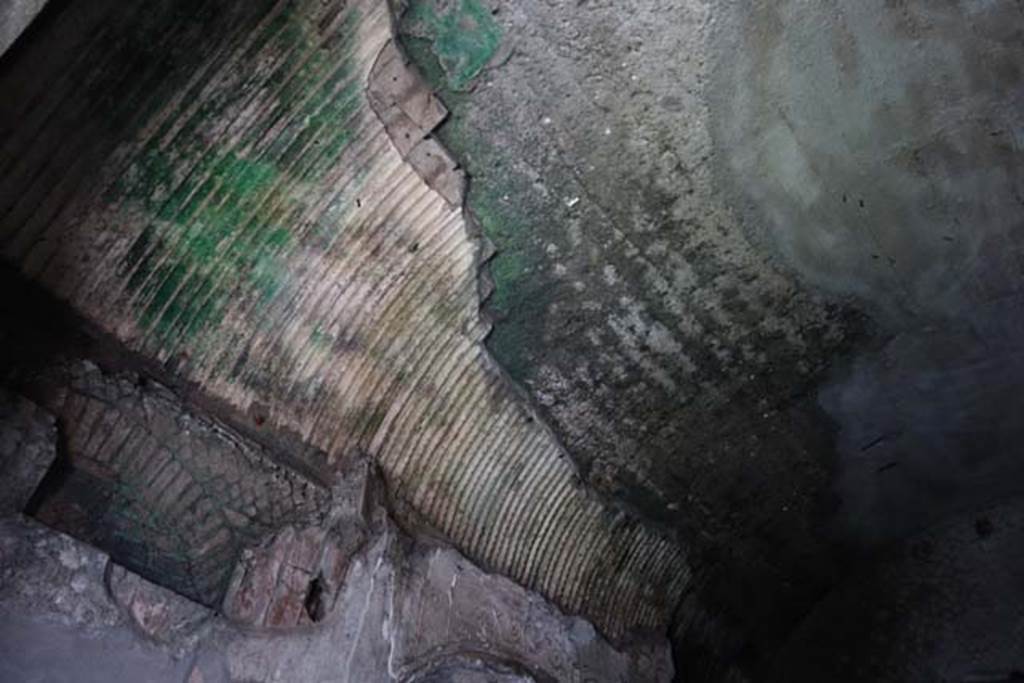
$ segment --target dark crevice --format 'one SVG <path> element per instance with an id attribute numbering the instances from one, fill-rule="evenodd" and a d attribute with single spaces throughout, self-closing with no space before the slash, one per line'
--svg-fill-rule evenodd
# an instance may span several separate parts
<path id="1" fill-rule="evenodd" d="M 326 608 L 325 601 L 326 587 L 324 578 L 321 572 L 309 583 L 304 601 L 304 609 L 307 616 L 315 623 L 322 621 L 326 615 Z"/>

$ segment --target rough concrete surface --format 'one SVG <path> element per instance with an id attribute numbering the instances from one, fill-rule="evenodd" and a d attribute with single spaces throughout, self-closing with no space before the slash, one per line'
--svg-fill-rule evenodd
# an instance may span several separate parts
<path id="1" fill-rule="evenodd" d="M 23 397 L 0 388 L 0 471 L 4 477 L 0 481 L 0 517 L 24 511 L 56 457 L 56 427 L 54 417 Z"/>
<path id="2" fill-rule="evenodd" d="M 1024 379 L 1020 364 L 1024 189 L 1020 163 L 1024 114 L 1024 12 L 1017 2 L 678 2 L 412 2 L 403 25 L 407 45 L 452 112 L 440 136 L 470 173 L 469 207 L 498 250 L 490 266 L 496 288 L 488 304 L 496 326 L 487 344 L 526 388 L 592 484 L 675 526 L 697 553 L 699 615 L 677 621 L 684 670 L 709 647 L 752 663 L 768 653 L 847 572 L 849 558 L 868 558 L 881 546 L 948 518 L 1024 492 L 1019 450 Z M 502 40 L 456 41 L 446 29 L 472 5 L 486 8 Z M 489 44 L 488 58 L 468 85 L 460 68 Z M 692 676 L 715 679 L 697 663 Z M 721 630 L 742 633 L 740 646 Z"/>

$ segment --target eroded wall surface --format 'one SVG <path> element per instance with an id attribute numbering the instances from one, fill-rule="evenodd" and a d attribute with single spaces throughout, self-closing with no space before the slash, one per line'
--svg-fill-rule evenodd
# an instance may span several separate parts
<path id="1" fill-rule="evenodd" d="M 827 457 L 832 434 L 813 393 L 832 359 L 862 335 L 862 321 L 853 309 L 804 287 L 770 253 L 750 241 L 741 215 L 716 178 L 715 114 L 707 98 L 717 54 L 711 39 L 729 2 L 608 2 L 556 3 L 528 2 L 414 2 L 403 26 L 407 45 L 453 113 L 439 135 L 472 177 L 467 204 L 499 251 L 489 267 L 497 289 L 487 304 L 496 326 L 487 343 L 497 358 L 525 386 L 591 485 L 680 530 L 690 545 L 704 598 L 713 613 L 730 612 L 761 638 L 775 638 L 811 604 L 836 569 L 815 526 L 829 481 Z M 477 31 L 480 40 L 460 40 L 450 26 L 466 24 L 467 6 L 483 7 L 493 27 Z M 465 84 L 459 64 L 473 64 L 495 31 L 502 37 L 473 81 Z M 709 622 L 697 619 L 693 637 L 703 638 Z"/>
<path id="2" fill-rule="evenodd" d="M 682 549 L 670 538 L 602 500 L 584 484 L 556 439 L 481 346 L 488 327 L 479 315 L 481 244 L 466 221 L 455 166 L 422 126 L 436 110 L 411 108 L 425 101 L 399 88 L 408 78 L 393 55 L 393 14 L 385 2 L 263 1 L 238 3 L 163 2 L 126 7 L 111 1 L 69 4 L 3 72 L 0 125 L 11 132 L 0 144 L 0 248 L 7 263 L 70 306 L 99 330 L 246 420 L 258 434 L 287 434 L 313 447 L 297 455 L 303 468 L 328 480 L 352 458 L 365 453 L 379 463 L 395 495 L 477 561 L 549 596 L 570 612 L 587 614 L 609 635 L 666 626 L 690 577 Z M 374 73 L 397 86 L 371 88 Z"/>
<path id="3" fill-rule="evenodd" d="M 488 346 L 532 396 L 591 484 L 682 530 L 699 588 L 688 599 L 705 604 L 678 622 L 683 665 L 710 649 L 753 662 L 767 656 L 845 574 L 884 545 L 1022 492 L 1020 335 L 1022 190 L 1020 170 L 1024 15 L 1015 3 L 711 1 L 662 2 L 412 1 L 402 28 L 406 44 L 453 113 L 438 134 L 472 176 L 467 204 L 499 251 L 490 268 L 497 287 L 487 309 L 497 322 Z M 746 648 L 730 643 L 729 631 L 744 633 Z M 691 675 L 717 680 L 702 664 Z"/>

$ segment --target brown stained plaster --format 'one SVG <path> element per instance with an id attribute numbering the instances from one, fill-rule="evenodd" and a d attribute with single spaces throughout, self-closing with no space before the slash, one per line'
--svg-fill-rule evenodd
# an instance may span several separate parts
<path id="1" fill-rule="evenodd" d="M 463 207 L 466 182 L 465 175 L 449 152 L 429 134 L 449 115 L 447 110 L 393 40 L 389 40 L 380 53 L 371 71 L 367 88 L 367 98 L 372 108 L 383 124 L 389 137 L 402 157 L 432 189 L 439 193 L 451 207 Z"/>

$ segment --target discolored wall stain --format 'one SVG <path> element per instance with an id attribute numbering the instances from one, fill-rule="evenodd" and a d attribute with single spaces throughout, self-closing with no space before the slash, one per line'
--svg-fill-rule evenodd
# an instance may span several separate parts
<path id="1" fill-rule="evenodd" d="M 110 202 L 138 201 L 153 217 L 123 258 L 121 269 L 128 277 L 126 288 L 144 334 L 174 349 L 202 334 L 215 334 L 230 296 L 252 296 L 259 305 L 270 305 L 286 286 L 291 258 L 307 249 L 325 250 L 333 243 L 335 228 L 327 221 L 343 219 L 346 207 L 338 202 L 305 233 L 292 230 L 292 221 L 311 208 L 311 198 L 298 198 L 304 184 L 318 183 L 352 137 L 351 121 L 359 106 L 358 85 L 352 78 L 352 36 L 359 20 L 356 12 L 345 18 L 340 37 L 319 48 L 314 28 L 296 8 L 290 8 L 274 17 L 254 39 L 248 59 L 259 49 L 266 50 L 266 58 L 277 63 L 283 86 L 272 102 L 240 99 L 235 93 L 223 93 L 204 105 L 203 112 L 175 130 L 178 121 L 167 119 L 135 162 L 107 193 Z M 252 127 L 235 137 L 217 121 L 234 113 L 270 109 L 266 128 Z M 268 136 L 274 127 L 290 120 L 303 122 L 284 126 L 276 137 Z"/>
<path id="2" fill-rule="evenodd" d="M 465 91 L 498 51 L 502 36 L 501 28 L 491 15 L 491 9 L 482 0 L 434 0 L 430 2 L 412 2 L 404 19 L 408 30 L 431 41 L 432 48 L 445 72 L 448 84 L 454 91 Z"/>

